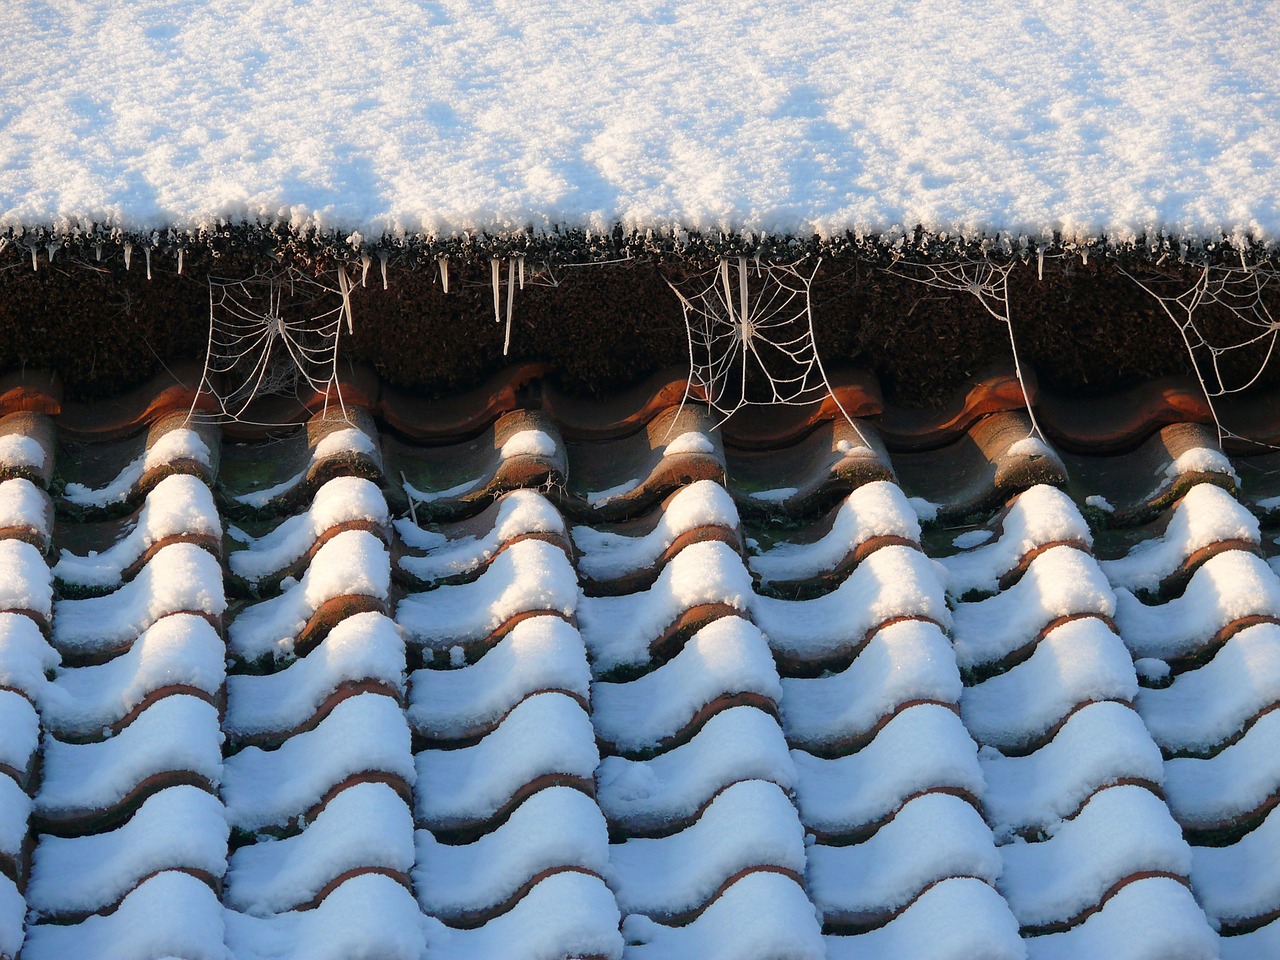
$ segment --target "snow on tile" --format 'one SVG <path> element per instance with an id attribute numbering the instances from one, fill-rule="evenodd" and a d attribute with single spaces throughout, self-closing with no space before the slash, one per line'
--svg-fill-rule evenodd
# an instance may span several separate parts
<path id="1" fill-rule="evenodd" d="M 581 637 L 572 625 L 556 616 L 536 616 L 521 621 L 475 664 L 452 670 L 421 669 L 412 674 L 407 712 L 411 727 L 441 740 L 463 737 L 489 729 L 526 697 L 544 690 L 557 690 L 573 693 L 587 701 L 590 696 L 590 674 Z"/>
<path id="2" fill-rule="evenodd" d="M 1167 752 L 1205 751 L 1240 733 L 1247 722 L 1260 712 L 1280 702 L 1280 625 L 1265 623 L 1248 627 L 1231 637 L 1209 662 L 1198 669 L 1179 674 L 1167 688 L 1139 690 L 1137 707 L 1156 742 Z"/>
<path id="3" fill-rule="evenodd" d="M 1179 823 L 1191 829 L 1214 826 L 1252 812 L 1280 789 L 1280 711 L 1273 711 L 1260 717 L 1241 739 L 1210 758 L 1177 758 L 1165 761 L 1165 788 L 1169 806 Z"/>
<path id="4" fill-rule="evenodd" d="M 1197 899 L 1213 921 L 1232 924 L 1269 915 L 1280 905 L 1280 815 L 1273 810 L 1258 828 L 1246 834 L 1235 843 L 1227 846 L 1193 846 L 1191 880 Z"/>
<path id="5" fill-rule="evenodd" d="M 572 534 L 574 544 L 581 553 L 579 568 L 583 575 L 597 581 L 615 580 L 651 566 L 684 534 L 700 527 L 715 526 L 737 531 L 739 524 L 738 512 L 728 492 L 719 484 L 711 480 L 699 480 L 680 489 L 670 500 L 653 530 L 643 536 L 629 536 L 584 525 L 573 527 Z"/>
<path id="6" fill-rule="evenodd" d="M 30 471 L 38 474 L 43 472 L 47 463 L 50 458 L 43 445 L 34 437 L 18 433 L 0 433 L 0 468 L 9 471 Z"/>
<path id="7" fill-rule="evenodd" d="M 385 499 L 375 483 L 360 477 L 341 476 L 331 479 L 318 489 L 307 511 L 287 518 L 267 534 L 249 540 L 247 548 L 232 552 L 227 559 L 232 573 L 253 582 L 265 579 L 285 569 L 305 556 L 324 533 L 339 525 L 360 522 L 384 525 L 389 521 Z"/>
<path id="8" fill-rule="evenodd" d="M 414 860 L 412 816 L 404 800 L 385 783 L 358 783 L 335 795 L 300 834 L 283 839 L 259 838 L 257 842 L 238 848 L 230 857 L 224 901 L 230 908 L 264 918 L 311 902 L 328 884 L 348 871 L 377 867 L 407 876 Z"/>
<path id="9" fill-rule="evenodd" d="M 594 672 L 599 676 L 622 666 L 646 664 L 650 658 L 650 645 L 688 609 L 703 604 L 724 604 L 744 612 L 752 607 L 751 579 L 738 552 L 720 540 L 689 544 L 669 561 L 649 590 L 621 596 L 582 597 L 578 606 L 579 626 L 590 653 Z"/>
<path id="10" fill-rule="evenodd" d="M 423 919 L 412 896 L 398 881 L 383 875 L 373 874 L 354 877 L 337 888 L 315 909 L 289 912 L 262 919 L 232 910 L 225 912 L 226 948 L 219 941 L 217 958 L 226 960 L 226 950 L 237 960 L 349 960 L 358 956 L 386 960 L 422 960 L 427 955 Z"/>
<path id="11" fill-rule="evenodd" d="M 47 675 L 61 662 L 58 653 L 44 638 L 35 622 L 29 617 L 13 613 L 0 612 L 0 686 L 20 691 L 38 705 L 42 702 L 50 683 Z"/>
<path id="12" fill-rule="evenodd" d="M 1122 888 L 1096 913 L 1077 926 L 1065 932 L 1030 938 L 1026 942 L 1030 960 L 1077 960 L 1084 957 L 1105 957 L 1109 960 L 1214 960 L 1218 957 L 1219 939 L 1210 928 L 1190 891 L 1176 880 L 1164 877 L 1153 877 L 1136 881 Z"/>
<path id="13" fill-rule="evenodd" d="M 363 694 L 341 701 L 314 729 L 295 735 L 274 751 L 251 746 L 226 759 L 222 794 L 230 823 L 247 832 L 284 824 L 314 807 L 334 786 L 359 773 L 379 773 L 412 785 L 415 775 L 409 748 L 409 730 L 397 702 L 387 696 Z"/>
<path id="14" fill-rule="evenodd" d="M 712 717 L 691 741 L 650 760 L 636 761 L 610 756 L 601 761 L 597 775 L 598 801 L 607 818 L 637 832 L 659 829 L 674 820 L 688 820 L 723 787 L 747 779 L 768 780 L 789 791 L 796 785 L 796 768 L 777 722 L 765 712 L 746 706 L 728 710 Z"/>
<path id="15" fill-rule="evenodd" d="M 528 798 L 499 828 L 469 844 L 441 844 L 427 829 L 416 832 L 417 863 L 412 874 L 420 905 L 429 914 L 451 923 L 507 903 L 534 877 L 544 872 L 570 867 L 604 876 L 608 865 L 609 847 L 605 822 L 593 799 L 570 787 L 549 787 Z"/>
<path id="16" fill-rule="evenodd" d="M 36 917 L 53 914 L 98 912 L 116 903 L 146 877 L 166 869 L 196 870 L 213 878 L 221 878 L 226 871 L 229 828 L 219 799 L 193 786 L 180 785 L 164 789 L 147 798 L 125 825 L 104 833 L 68 838 L 44 835 L 35 850 L 30 880 L 25 894 Z"/>
<path id="17" fill-rule="evenodd" d="M 787 877 L 773 873 L 752 873 L 733 884 L 697 918 L 683 926 L 665 926 L 637 913 L 625 918 L 622 931 L 627 943 L 625 955 L 629 960 L 809 960 L 827 960 L 813 908 L 799 885 Z"/>
<path id="18" fill-rule="evenodd" d="M 23 849 L 28 839 L 28 820 L 33 807 L 33 801 L 11 776 L 0 775 L 0 855 L 14 862 L 19 862 L 23 856 Z"/>
<path id="19" fill-rule="evenodd" d="M 1221 450 L 1205 447 L 1193 447 L 1183 452 L 1163 470 L 1167 480 L 1175 480 L 1182 475 L 1195 473 L 1208 474 L 1220 474 L 1229 477 L 1237 486 L 1241 480 L 1227 457 Z"/>
<path id="20" fill-rule="evenodd" d="M 221 740 L 216 707 L 194 697 L 181 695 L 164 698 L 143 711 L 133 722 L 115 737 L 96 743 L 68 744 L 46 737 L 43 750 L 43 778 L 36 800 L 37 810 L 46 817 L 63 817 L 111 808 L 148 777 L 173 771 L 187 771 L 217 786 L 222 774 Z"/>
<path id="21" fill-rule="evenodd" d="M 727 880 L 758 866 L 774 866 L 801 876 L 805 867 L 804 835 L 793 805 L 777 785 L 753 779 L 734 784 L 715 797 L 695 823 L 668 837 L 632 839 L 610 846 L 607 878 L 624 915 L 638 912 L 660 919 L 695 911 L 707 904 Z"/>
<path id="22" fill-rule="evenodd" d="M 534 490 L 518 489 L 505 494 L 498 502 L 498 509 L 492 528 L 482 536 L 467 536 L 450 539 L 438 532 L 423 529 L 406 517 L 393 521 L 397 532 L 407 547 L 426 551 L 425 556 L 402 556 L 398 563 L 404 571 L 425 582 L 431 582 L 468 573 L 492 558 L 504 544 L 517 537 L 529 534 L 565 535 L 566 529 L 564 519 L 546 497 Z"/>
<path id="23" fill-rule="evenodd" d="M 953 633 L 956 655 L 962 671 L 996 662 L 1033 641 L 1044 627 L 1058 618 L 1084 614 L 1110 616 L 1115 613 L 1116 602 L 1110 586 L 1094 559 L 1080 550 L 1065 545 L 1050 548 L 1034 558 L 1020 580 L 1007 590 L 983 600 L 956 604 Z"/>
<path id="24" fill-rule="evenodd" d="M 790 743 L 811 749 L 865 736 L 904 703 L 923 700 L 954 703 L 960 699 L 962 687 L 949 640 L 935 623 L 917 620 L 905 620 L 890 624 L 875 633 L 846 670 L 814 678 L 782 678 L 782 719 Z"/>
<path id="25" fill-rule="evenodd" d="M 212 455 L 206 442 L 196 430 L 184 426 L 165 431 L 151 443 L 143 455 L 135 459 L 105 486 L 94 489 L 72 481 L 64 485 L 63 498 L 72 505 L 86 507 L 104 507 L 124 501 L 133 493 L 137 485 L 146 473 L 178 461 L 190 461 L 212 470 Z"/>
<path id="26" fill-rule="evenodd" d="M 897 810 L 905 797 L 933 789 L 960 791 L 981 799 L 986 788 L 973 743 L 957 716 L 945 707 L 927 703 L 908 708 L 891 719 L 859 752 L 832 759 L 820 758 L 798 749 L 791 752 L 797 769 L 796 802 L 807 830 L 823 834 L 843 835 L 883 820 Z"/>
<path id="27" fill-rule="evenodd" d="M 812 543 L 779 543 L 763 553 L 749 558 L 748 566 L 764 582 L 807 580 L 832 571 L 860 545 L 876 537 L 898 537 L 917 542 L 920 536 L 919 520 L 899 487 L 887 481 L 875 481 L 857 488 L 847 496 L 838 509 L 828 532 Z"/>
<path id="28" fill-rule="evenodd" d="M 18 539 L 2 539 L 0 543 L 0 569 L 6 572 L 0 583 L 0 610 L 30 611 L 47 621 L 52 611 L 52 589 L 48 567 L 39 549 L 31 544 Z"/>
<path id="29" fill-rule="evenodd" d="M 355 457 L 371 459 L 380 469 L 382 461 L 377 442 L 356 425 L 333 430 L 324 435 L 309 452 L 309 462 L 306 468 L 285 480 L 266 488 L 233 497 L 238 502 L 254 509 L 264 508 L 274 500 L 287 494 L 304 481 L 310 473 L 326 460 Z M 312 425 L 318 423 L 323 426 L 327 421 L 312 421 Z"/>
<path id="30" fill-rule="evenodd" d="M 53 520 L 52 504 L 45 492 L 25 478 L 14 478 L 0 482 L 0 530 L 15 530 L 33 537 L 43 543 L 47 543 L 51 535 Z"/>
<path id="31" fill-rule="evenodd" d="M 1191 851 L 1161 799 L 1139 786 L 1120 785 L 1097 792 L 1073 819 L 1062 822 L 1050 838 L 1036 843 L 1014 842 L 998 848 L 1005 865 L 998 886 L 1022 926 L 1039 926 L 1072 919 L 1098 905 L 1111 887 L 1134 874 L 1157 870 L 1184 877 L 1190 874 Z"/>
<path id="32" fill-rule="evenodd" d="M 206 883 L 190 875 L 174 871 L 164 871 L 146 880 L 127 896 L 116 911 L 108 915 L 94 916 L 74 925 L 36 924 L 31 926 L 22 953 L 24 960 L 66 960 L 71 957 L 91 957 L 95 960 L 138 960 L 142 958 L 181 958 L 185 960 L 227 960 L 224 938 L 223 909 L 215 894 Z"/>
<path id="33" fill-rule="evenodd" d="M 503 442 L 498 455 L 503 459 L 519 456 L 525 456 L 549 458 L 555 456 L 558 448 L 555 440 L 544 431 L 536 429 L 523 429 L 514 433 Z"/>
<path id="34" fill-rule="evenodd" d="M 518 790 L 543 775 L 558 774 L 590 780 L 599 761 L 592 725 L 580 704 L 563 694 L 547 693 L 530 697 L 513 709 L 495 730 L 475 745 L 454 750 L 425 750 L 414 759 L 421 785 L 416 794 L 415 820 L 434 830 L 481 823 L 499 811 Z"/>
<path id="35" fill-rule="evenodd" d="M 753 599 L 752 613 L 777 654 L 811 661 L 841 654 L 859 644 L 869 631 L 892 619 L 903 617 L 923 617 L 949 628 L 951 622 L 936 564 L 918 550 L 903 546 L 887 546 L 870 554 L 833 592 L 810 600 L 791 601 L 759 596 Z"/>
<path id="36" fill-rule="evenodd" d="M 481 576 L 473 582 L 444 586 L 430 591 L 408 595 L 398 603 L 396 619 L 410 641 L 436 650 L 483 639 L 515 615 L 532 611 L 555 612 L 567 617 L 573 614 L 578 605 L 577 581 L 568 559 L 561 548 L 540 540 L 524 540 L 513 544 L 497 556 Z"/>
<path id="37" fill-rule="evenodd" d="M 777 704 L 782 692 L 770 650 L 758 628 L 738 616 L 718 618 L 694 634 L 672 660 L 647 675 L 626 683 L 597 682 L 592 689 L 593 720 L 598 738 L 624 753 L 650 748 L 681 732 L 703 706 L 724 694 L 755 694 Z"/>
<path id="38" fill-rule="evenodd" d="M 1138 692 L 1137 674 L 1120 638 L 1102 621 L 1096 618 L 1083 618 L 1062 623 L 1045 634 L 1028 659 L 1003 673 L 966 688 L 960 705 L 965 724 L 979 742 L 1003 749 L 1016 748 L 1045 736 L 1073 708 L 1088 701 L 1118 700 L 1130 703 Z"/>
<path id="39" fill-rule="evenodd" d="M 0 731 L 4 732 L 0 739 L 0 768 L 7 767 L 25 778 L 25 774 L 38 745 L 40 728 L 39 719 L 31 702 L 19 693 L 9 690 L 0 689 Z"/>
<path id="40" fill-rule="evenodd" d="M 211 700 L 219 696 L 225 673 L 225 644 L 205 618 L 192 614 L 177 614 L 162 618 L 143 632 L 124 655 L 99 665 L 62 669 L 46 693 L 43 705 L 45 723 L 58 735 L 89 736 L 125 718 L 151 694 L 167 687 L 188 687 L 205 692 Z"/>
<path id="41" fill-rule="evenodd" d="M 1091 703 L 1070 716 L 1049 743 L 1025 756 L 1005 756 L 989 746 L 980 751 L 978 756 L 987 785 L 983 811 L 998 840 L 1005 843 L 1019 833 L 1051 832 L 1059 821 L 1074 815 L 1088 797 L 1099 789 L 1123 780 L 1140 780 L 1159 786 L 1164 781 L 1161 756 L 1138 715 L 1130 708 L 1114 702 Z"/>
<path id="42" fill-rule="evenodd" d="M 623 944 L 619 929 L 619 913 L 612 894 L 599 878 L 576 872 L 562 872 L 551 875 L 534 886 L 526 896 L 509 911 L 474 929 L 448 929 L 428 918 L 424 923 L 427 933 L 429 960 L 547 960 L 564 957 L 589 957 L 604 960 L 622 960 Z M 296 960 L 312 960 L 309 956 L 297 955 Z M 346 960 L 336 955 L 332 960 Z"/>
<path id="43" fill-rule="evenodd" d="M 0 955 L 14 957 L 22 947 L 24 939 L 24 923 L 26 912 L 26 905 L 13 880 L 6 876 L 0 874 Z"/>
<path id="44" fill-rule="evenodd" d="M 292 653 L 298 635 L 325 602 L 342 597 L 357 596 L 386 601 L 390 582 L 390 564 L 386 547 L 377 536 L 365 530 L 344 530 L 325 542 L 315 554 L 301 580 L 287 587 L 277 596 L 246 607 L 237 616 L 228 630 L 228 649 L 246 661 L 269 655 L 279 658 Z"/>
<path id="45" fill-rule="evenodd" d="M 928 889 L 905 910 L 886 925 L 856 936 L 826 936 L 827 960 L 916 960 L 927 956 L 931 960 L 1025 960 L 1026 950 L 1018 934 L 1018 927 L 1005 902 L 993 888 L 977 878 L 956 878 L 943 881 Z"/>
<path id="46" fill-rule="evenodd" d="M 60 557 L 53 569 L 54 576 L 64 582 L 93 587 L 108 587 L 118 585 L 125 570 L 143 556 L 148 549 L 165 538 L 177 536 L 205 536 L 221 541 L 222 529 L 210 489 L 200 479 L 189 475 L 171 475 L 163 479 L 149 492 L 142 508 L 125 535 L 105 550 L 80 557 L 63 548 Z"/>
<path id="47" fill-rule="evenodd" d="M 395 690 L 403 690 L 405 663 L 404 643 L 392 620 L 378 612 L 362 612 L 340 620 L 314 650 L 277 673 L 262 675 L 232 675 L 227 678 L 227 713 L 223 726 L 229 734 L 239 737 L 288 732 L 311 720 L 326 698 L 346 682 L 365 680 L 378 681 Z"/>
<path id="48" fill-rule="evenodd" d="M 1249 553 L 1232 550 L 1213 556 L 1195 571 L 1182 595 L 1158 606 L 1146 606 L 1124 587 L 1117 588 L 1116 622 L 1127 645 L 1135 657 L 1153 657 L 1165 660 L 1187 655 L 1206 643 L 1223 627 L 1247 616 L 1280 617 L 1280 581 L 1263 560 Z"/>
<path id="49" fill-rule="evenodd" d="M 1221 960 L 1269 960 L 1273 957 L 1280 956 L 1280 922 L 1273 920 L 1270 924 L 1245 934 L 1221 937 L 1218 944 Z"/>
<path id="50" fill-rule="evenodd" d="M 829 924 L 877 925 L 907 905 L 932 884 L 950 877 L 973 877 L 993 884 L 1000 875 L 1002 865 L 990 832 L 979 813 L 963 799 L 942 793 L 927 793 L 909 801 L 869 839 L 855 845 L 829 846 L 815 844 L 809 848 L 808 888 L 816 906 Z"/>
<path id="51" fill-rule="evenodd" d="M 948 592 L 954 596 L 961 596 L 970 591 L 996 593 L 1001 577 L 1018 566 L 1025 556 L 1047 544 L 1066 541 L 1092 546 L 1092 534 L 1077 507 L 1064 492 L 1048 485 L 1036 485 L 1019 495 L 1002 519 L 999 539 L 938 561 L 946 568 Z"/>
<path id="52" fill-rule="evenodd" d="M 162 618 L 177 612 L 201 613 L 214 617 L 220 616 L 226 608 L 220 563 L 210 553 L 191 543 L 172 543 L 157 552 L 134 579 L 107 596 L 75 600 L 59 600 L 54 604 L 53 643 L 65 654 L 100 655 L 126 645 Z"/>
<path id="53" fill-rule="evenodd" d="M 1162 581 L 1175 572 L 1197 551 L 1224 541 L 1244 541 L 1255 544 L 1261 540 L 1258 520 L 1229 493 L 1214 484 L 1201 483 L 1192 486 L 1176 507 L 1162 536 L 1139 542 L 1123 558 L 1101 561 L 1100 565 L 1114 586 L 1136 591 L 1157 589 Z"/>

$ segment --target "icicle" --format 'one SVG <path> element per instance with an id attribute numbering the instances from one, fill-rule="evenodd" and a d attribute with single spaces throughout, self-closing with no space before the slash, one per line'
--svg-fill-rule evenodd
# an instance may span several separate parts
<path id="1" fill-rule="evenodd" d="M 183 273 L 184 257 L 184 248 L 179 247 L 177 257 L 177 271 L 180 276 Z"/>
<path id="2" fill-rule="evenodd" d="M 727 260 L 722 258 L 720 261 L 720 272 L 726 306 L 729 316 L 730 323 L 737 323 L 733 311 L 733 299 L 730 285 L 728 264 Z"/>
<path id="3" fill-rule="evenodd" d="M 441 280 L 443 292 L 447 295 L 449 292 L 449 256 L 444 256 L 439 259 L 439 265 L 441 276 Z"/>
<path id="4" fill-rule="evenodd" d="M 49 262 L 51 265 L 54 261 L 55 255 L 57 251 L 61 247 L 61 243 L 51 242 L 46 247 Z"/>
<path id="5" fill-rule="evenodd" d="M 386 251 L 380 251 L 379 254 L 383 291 L 388 289 L 387 265 L 388 261 L 388 255 Z"/>
<path id="6" fill-rule="evenodd" d="M 149 246 L 144 247 L 144 253 L 146 268 L 146 275 L 149 282 L 152 278 L 151 269 L 151 247 Z"/>
<path id="7" fill-rule="evenodd" d="M 367 274 L 372 261 L 367 253 L 362 255 L 361 260 L 362 264 L 361 287 L 365 287 L 367 284 Z"/>
<path id="8" fill-rule="evenodd" d="M 500 259 L 495 257 L 491 259 L 491 278 L 493 298 L 493 306 L 496 324 L 501 322 L 500 298 Z"/>
<path id="9" fill-rule="evenodd" d="M 416 514 L 416 504 L 415 500 L 412 496 L 407 494 L 408 488 L 408 482 L 403 471 L 400 471 L 402 483 L 408 497 L 408 502 L 410 517 L 415 526 L 418 525 Z"/>
<path id="10" fill-rule="evenodd" d="M 504 338 L 503 356 L 508 356 L 510 340 L 515 288 L 515 272 L 516 268 L 515 259 L 509 259 L 508 264 L 508 284 L 507 307 L 506 326 Z"/>
<path id="11" fill-rule="evenodd" d="M 525 257 L 521 256 L 519 259 L 519 288 L 523 291 L 525 283 Z"/>
<path id="12" fill-rule="evenodd" d="M 1082 264 L 1087 267 L 1088 261 L 1089 249 L 1087 245 L 1081 247 L 1082 257 Z"/>
<path id="13" fill-rule="evenodd" d="M 340 291 L 343 301 L 343 309 L 346 315 L 348 333 L 353 335 L 353 318 L 350 299 L 350 285 L 345 270 L 345 266 L 339 266 L 338 270 L 339 286 Z"/>
<path id="14" fill-rule="evenodd" d="M 1248 265 L 1246 261 L 1244 245 L 1242 241 L 1238 248 L 1242 270 L 1248 272 Z M 50 259 L 52 262 L 52 257 Z"/>
<path id="15" fill-rule="evenodd" d="M 124 260 L 126 271 L 130 270 L 131 266 L 132 243 L 124 243 Z"/>
<path id="16" fill-rule="evenodd" d="M 96 260 L 101 263 L 102 257 L 102 244 L 98 242 L 95 246 L 95 250 Z"/>
<path id="17" fill-rule="evenodd" d="M 745 324 L 748 314 L 748 277 L 745 257 L 740 256 L 738 262 L 739 286 L 740 310 L 740 316 Z"/>
<path id="18" fill-rule="evenodd" d="M 1043 247 L 1039 247 L 1037 252 L 1038 256 L 1038 280 L 1043 281 L 1044 252 Z"/>
<path id="19" fill-rule="evenodd" d="M 38 272 L 37 246 L 32 242 L 29 247 L 32 262 L 33 272 Z"/>

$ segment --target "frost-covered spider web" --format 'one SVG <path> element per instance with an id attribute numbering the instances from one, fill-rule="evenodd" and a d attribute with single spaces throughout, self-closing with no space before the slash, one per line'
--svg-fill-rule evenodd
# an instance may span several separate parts
<path id="1" fill-rule="evenodd" d="M 667 281 L 681 303 L 687 333 L 690 370 L 684 401 L 695 398 L 695 388 L 706 403 L 721 416 L 720 426 L 741 408 L 752 405 L 801 405 L 831 397 L 851 424 L 857 428 L 831 389 L 814 338 L 810 291 L 820 260 L 807 275 L 796 265 L 760 264 L 739 256 L 734 264 L 723 258 L 715 269 L 696 277 L 683 289 Z"/>
<path id="2" fill-rule="evenodd" d="M 278 426 L 279 422 L 261 419 L 253 401 L 266 396 L 286 397 L 303 403 L 317 396 L 324 396 L 322 416 L 328 416 L 331 397 L 336 401 L 343 419 L 348 418 L 337 375 L 339 342 L 343 327 L 353 333 L 349 281 L 343 268 L 339 267 L 333 287 L 290 266 L 242 280 L 209 278 L 210 319 L 207 351 L 200 387 L 188 418 L 196 420 Z M 215 411 L 196 410 L 201 396 L 212 396 L 218 405 Z"/>
<path id="3" fill-rule="evenodd" d="M 1121 267 L 1121 272 L 1152 297 L 1179 331 L 1218 432 L 1219 445 L 1229 438 L 1254 443 L 1258 441 L 1236 434 L 1223 424 L 1214 401 L 1247 390 L 1261 377 L 1275 352 L 1280 330 L 1280 319 L 1273 314 L 1267 302 L 1268 287 L 1273 298 L 1280 292 L 1280 273 L 1272 266 L 1234 267 L 1204 265 L 1192 285 L 1176 295 L 1159 292 L 1160 279 L 1141 280 Z M 1235 374 L 1224 365 L 1235 353 L 1250 350 L 1262 356 L 1254 362 L 1245 359 L 1246 372 Z M 1208 315 L 1211 311 L 1234 322 L 1235 334 L 1215 334 L 1209 328 Z"/>
<path id="4" fill-rule="evenodd" d="M 1027 389 L 1013 327 L 1008 292 L 1008 279 L 1015 262 L 996 263 L 986 260 L 973 260 L 926 264 L 899 264 L 889 268 L 888 272 L 938 290 L 968 294 L 974 297 L 989 315 L 1004 325 L 1009 340 L 1015 371 L 1031 426 L 1031 435 L 1043 442 L 1045 438 L 1037 422 Z M 1043 276 L 1043 257 L 1038 261 L 1038 270 Z"/>

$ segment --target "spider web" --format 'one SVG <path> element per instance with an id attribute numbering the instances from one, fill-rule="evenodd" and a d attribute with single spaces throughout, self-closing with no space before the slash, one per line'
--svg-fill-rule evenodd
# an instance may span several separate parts
<path id="1" fill-rule="evenodd" d="M 1230 267 L 1205 265 L 1190 287 L 1175 295 L 1163 295 L 1156 288 L 1159 280 L 1141 280 L 1119 267 L 1121 272 L 1152 297 L 1179 331 L 1218 432 L 1219 444 L 1232 439 L 1262 446 L 1272 446 L 1240 435 L 1224 426 L 1214 401 L 1246 390 L 1258 381 L 1266 369 L 1275 351 L 1280 331 L 1280 320 L 1273 315 L 1264 297 L 1268 287 L 1280 286 L 1280 273 L 1269 267 Z M 1262 353 L 1265 343 L 1265 351 L 1255 367 L 1234 381 L 1223 360 L 1236 352 L 1253 348 Z M 1205 311 L 1214 309 L 1235 321 L 1239 336 L 1229 339 L 1211 335 L 1203 321 Z"/>
<path id="2" fill-rule="evenodd" d="M 1015 371 L 1031 426 L 1030 436 L 1046 441 L 1034 413 L 1026 386 L 1012 323 L 1008 292 L 1008 279 L 1015 262 L 999 264 L 986 260 L 974 260 L 929 264 L 900 264 L 886 271 L 931 288 L 954 293 L 965 293 L 974 297 L 989 315 L 1003 324 L 1008 335 Z M 1038 254 L 1037 268 L 1039 276 L 1043 277 L 1043 254 Z"/>
<path id="3" fill-rule="evenodd" d="M 277 396 L 304 402 L 305 398 L 324 395 L 323 416 L 328 416 L 330 397 L 335 397 L 343 419 L 348 419 L 337 374 L 339 340 L 345 322 L 348 333 L 353 332 L 349 281 L 343 268 L 337 270 L 336 286 L 330 286 L 289 266 L 242 280 L 209 278 L 210 323 L 206 357 L 199 390 L 188 416 L 191 420 L 222 423 L 233 422 L 262 426 L 286 425 L 278 421 L 253 419 L 250 409 L 258 397 Z M 216 398 L 216 411 L 198 411 L 196 407 L 202 394 Z"/>
<path id="4" fill-rule="evenodd" d="M 690 372 L 682 405 L 696 395 L 720 415 L 719 427 L 741 408 L 754 405 L 804 405 L 830 396 L 856 431 L 857 426 L 832 391 L 816 345 L 812 319 L 810 288 L 821 261 L 806 276 L 796 264 L 749 265 L 746 257 L 738 257 L 735 266 L 723 258 L 715 269 L 694 277 L 687 292 L 668 280 L 682 307 L 688 342 Z"/>

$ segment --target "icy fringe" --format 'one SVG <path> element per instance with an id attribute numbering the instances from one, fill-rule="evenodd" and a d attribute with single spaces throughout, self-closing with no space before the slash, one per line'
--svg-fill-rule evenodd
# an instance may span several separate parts
<path id="1" fill-rule="evenodd" d="M 1272 449 L 1280 448 L 1238 434 L 1225 427 L 1214 401 L 1246 390 L 1260 378 L 1272 359 L 1280 332 L 1280 316 L 1273 316 L 1262 295 L 1268 286 L 1280 288 L 1280 272 L 1273 262 L 1251 264 L 1242 256 L 1238 264 L 1203 264 L 1199 274 L 1189 287 L 1177 293 L 1160 292 L 1169 288 L 1168 281 L 1157 277 L 1140 278 L 1121 265 L 1119 270 L 1151 297 L 1179 332 L 1216 427 L 1220 446 L 1229 439 Z M 1237 350 L 1242 350 L 1266 343 L 1266 352 L 1254 371 L 1239 382 L 1230 383 L 1221 366 L 1221 358 Z M 1246 331 L 1239 340 L 1225 342 L 1211 336 L 1196 322 L 1206 308 L 1218 308 L 1230 314 Z"/>
<path id="2" fill-rule="evenodd" d="M 339 343 L 344 326 L 349 336 L 355 332 L 350 297 L 351 284 L 345 265 L 338 266 L 333 287 L 291 266 L 278 267 L 242 280 L 208 278 L 210 308 L 207 347 L 200 383 L 188 414 L 188 422 L 244 423 L 276 427 L 285 424 L 255 418 L 254 401 L 263 396 L 283 396 L 304 402 L 309 396 L 323 396 L 322 418 L 329 419 L 330 403 L 336 401 L 342 420 L 349 422 L 338 373 Z M 200 410 L 201 397 L 210 396 L 217 402 L 215 411 Z"/>
<path id="3" fill-rule="evenodd" d="M 749 231 L 700 232 L 669 225 L 656 229 L 626 228 L 619 224 L 607 231 L 586 230 L 567 225 L 547 231 L 528 229 L 497 233 L 475 232 L 448 236 L 387 234 L 375 239 L 351 232 L 258 221 L 223 222 L 139 233 L 104 224 L 71 222 L 0 231 L 0 269 L 25 261 L 36 269 L 62 255 L 89 263 L 119 257 L 127 263 L 134 248 L 152 252 L 158 269 L 183 271 L 184 260 L 191 257 L 257 256 L 313 268 L 313 272 L 348 263 L 366 274 L 375 256 L 385 278 L 388 268 L 439 270 L 442 285 L 448 291 L 449 262 L 484 264 L 515 258 L 553 266 L 667 258 L 702 265 L 743 257 L 771 264 L 792 263 L 809 258 L 854 259 L 878 265 L 978 260 L 1010 261 L 1066 255 L 1079 257 L 1087 264 L 1091 255 L 1125 264 L 1153 264 L 1172 259 L 1185 263 L 1260 265 L 1280 254 L 1280 241 L 1243 232 L 1205 237 L 1157 233 L 1135 237 L 1076 236 L 1057 233 L 1034 236 L 1007 232 L 931 233 L 920 227 L 846 232 L 822 236 L 771 235 Z"/>

